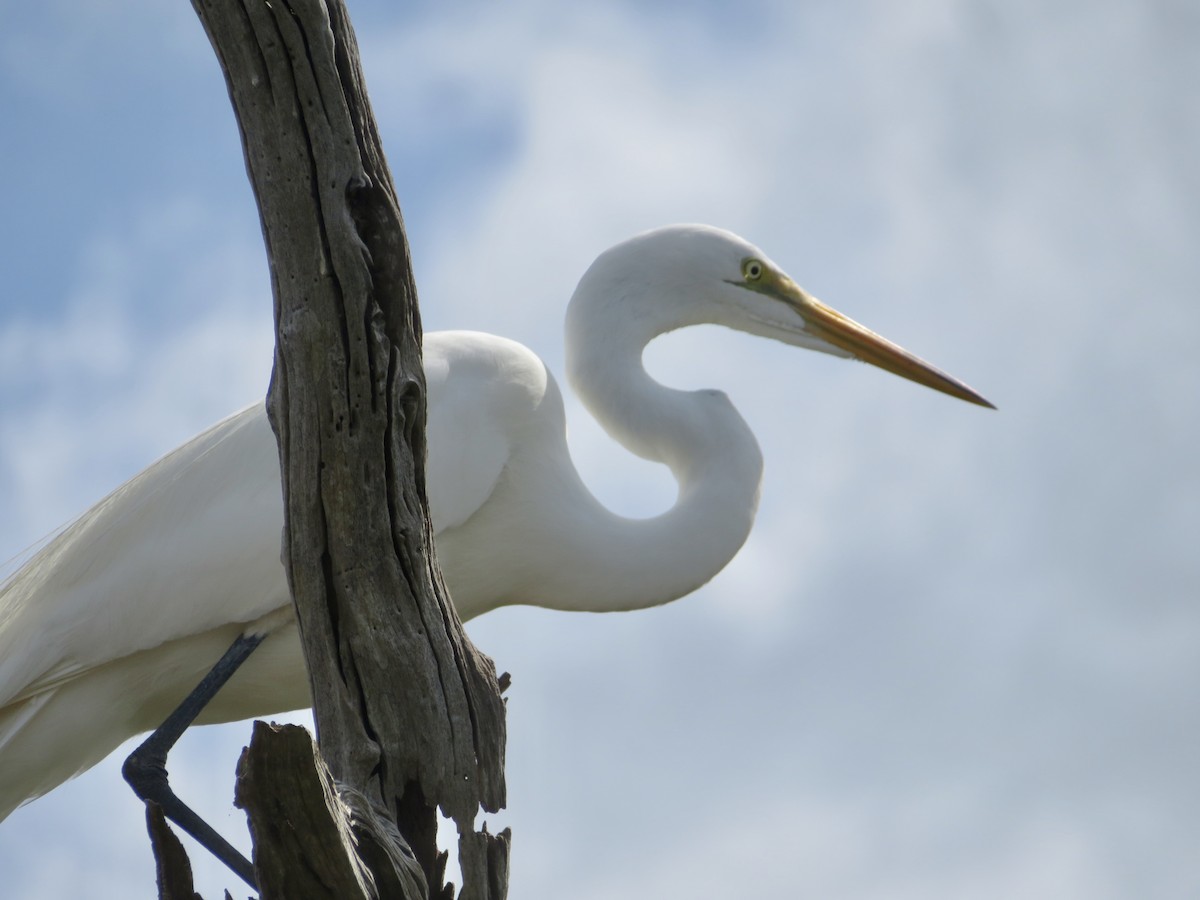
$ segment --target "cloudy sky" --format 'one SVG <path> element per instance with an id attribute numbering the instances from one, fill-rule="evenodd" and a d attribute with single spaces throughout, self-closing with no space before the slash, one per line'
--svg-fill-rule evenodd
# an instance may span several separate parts
<path id="1" fill-rule="evenodd" d="M 758 434 L 768 465 L 758 526 L 742 553 L 710 586 L 665 609 L 607 617 L 509 609 L 473 621 L 470 634 L 515 680 L 509 695 L 509 810 L 492 822 L 514 828 L 511 893 L 516 898 L 799 896 L 819 898 L 1183 898 L 1200 894 L 1200 552 L 1198 429 L 1200 305 L 1200 11 L 1186 0 L 800 2 L 360 3 L 350 5 L 414 251 L 425 326 L 484 329 L 524 341 L 562 373 L 561 311 L 579 275 L 601 249 L 644 228 L 683 220 L 723 225 L 755 242 L 816 295 L 972 384 L 1000 407 L 984 412 L 871 369 L 705 327 L 658 342 L 647 355 L 652 372 L 675 386 L 726 389 Z M 183 0 L 51 0 L 0 6 L 0 166 L 6 174 L 0 232 L 0 560 L 15 555 L 193 433 L 265 393 L 273 337 L 263 248 L 222 79 L 197 19 Z M 153 896 L 153 869 L 138 806 L 112 759 L 0 823 L 4 895 L 25 898 Z M 569 400 L 573 452 L 590 485 L 616 511 L 651 515 L 673 500 L 669 477 L 622 452 Z M 227 834 L 245 830 L 229 799 L 246 723 L 192 732 L 173 758 L 173 782 Z M 213 898 L 237 880 L 195 853 L 201 892 Z"/>

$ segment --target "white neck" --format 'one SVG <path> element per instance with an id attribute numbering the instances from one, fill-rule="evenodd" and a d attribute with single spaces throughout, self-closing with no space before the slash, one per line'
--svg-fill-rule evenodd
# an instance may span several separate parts
<path id="1" fill-rule="evenodd" d="M 633 609 L 661 604 L 688 594 L 712 578 L 734 557 L 749 533 L 757 507 L 762 470 L 762 456 L 752 433 L 725 395 L 716 391 L 685 392 L 665 387 L 648 376 L 641 361 L 644 347 L 660 333 L 700 322 L 687 318 L 685 310 L 641 296 L 604 289 L 585 279 L 571 301 L 565 326 L 568 379 L 587 408 L 614 438 L 639 456 L 668 465 L 679 486 L 678 500 L 670 510 L 652 519 L 635 520 L 619 516 L 604 508 L 578 481 L 569 488 L 577 496 L 562 508 L 571 512 L 558 535 L 563 581 L 544 584 L 540 604 L 569 609 L 599 611 Z"/>

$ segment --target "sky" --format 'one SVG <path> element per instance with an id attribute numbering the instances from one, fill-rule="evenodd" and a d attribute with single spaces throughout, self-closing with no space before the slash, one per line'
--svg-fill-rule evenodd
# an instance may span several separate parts
<path id="1" fill-rule="evenodd" d="M 349 4 L 410 238 L 426 329 L 469 328 L 506 335 L 535 349 L 562 379 L 561 313 L 579 275 L 603 248 L 651 226 L 696 220 L 732 229 L 758 245 L 813 294 L 973 385 L 999 407 L 983 411 L 875 370 L 706 326 L 668 337 L 648 349 L 648 369 L 671 386 L 726 390 L 756 432 L 767 462 L 759 521 L 744 550 L 710 585 L 662 609 L 608 616 L 506 608 L 469 623 L 470 636 L 509 673 L 508 809 L 488 824 L 514 829 L 510 895 L 516 898 L 799 896 L 821 898 L 1183 898 L 1200 894 L 1200 597 L 1200 422 L 1200 302 L 1200 8 L 1183 0 L 737 2 L 358 3 Z M 0 4 L 0 167 L 6 174 L 0 238 L 0 560 L 16 556 L 187 437 L 265 394 L 273 340 L 264 249 L 221 74 L 190 5 L 145 0 Z M 138 803 L 119 779 L 119 754 L 0 823 L 6 897 L 153 897 L 153 866 Z M 669 476 L 618 447 L 568 398 L 572 451 L 589 485 L 615 511 L 652 516 L 674 500 Z M 172 783 L 243 847 L 244 818 L 230 805 L 234 766 L 249 723 L 195 729 L 172 757 Z M 195 850 L 199 891 L 211 898 L 239 882 Z"/>

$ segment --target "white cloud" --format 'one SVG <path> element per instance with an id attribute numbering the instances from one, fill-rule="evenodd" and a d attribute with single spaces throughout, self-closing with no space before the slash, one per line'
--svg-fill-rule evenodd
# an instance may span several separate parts
<path id="1" fill-rule="evenodd" d="M 1200 366 L 1188 343 L 1197 331 L 1197 186 L 1190 176 L 1200 131 L 1181 86 L 1195 80 L 1186 20 L 1167 28 L 1141 5 L 1115 2 L 1058 6 L 941 3 L 739 7 L 735 34 L 725 18 L 606 5 L 439 10 L 363 33 L 370 80 L 396 157 L 494 139 L 425 187 L 425 171 L 396 171 L 402 188 L 434 196 L 416 227 L 426 322 L 490 329 L 529 342 L 561 372 L 560 313 L 583 267 L 607 243 L 665 220 L 704 219 L 743 231 L 821 296 L 996 396 L 1000 414 L 971 410 L 871 371 L 706 329 L 651 349 L 650 366 L 675 384 L 726 388 L 759 434 L 768 462 L 761 522 L 744 555 L 694 600 L 638 617 L 566 617 L 511 610 L 472 624 L 472 633 L 517 677 L 510 701 L 514 896 L 734 895 L 753 885 L 765 893 L 829 897 L 1182 896 L 1196 882 L 1197 786 L 1186 751 L 1197 735 L 1184 711 L 1194 676 L 1197 511 L 1194 406 Z M 8 320 L 0 332 L 0 450 L 8 532 L 32 538 L 182 437 L 263 389 L 270 340 L 257 234 L 210 211 L 221 199 L 142 199 L 114 237 L 92 239 L 62 318 Z M 4 871 L 49 852 L 64 858 L 20 867 L 52 897 L 79 883 L 112 883 L 114 897 L 148 889 L 94 876 L 149 860 L 133 813 L 113 812 L 115 765 L 66 790 L 92 812 L 68 838 L 22 843 L 9 835 L 51 833 L 71 802 L 51 797 L 0 827 Z M 604 499 L 624 511 L 652 511 L 672 497 L 663 475 L 622 457 L 572 403 L 572 432 L 581 467 Z"/>
<path id="2" fill-rule="evenodd" d="M 0 323 L 0 380 L 9 396 L 0 430 L 0 455 L 12 524 L 21 521 L 30 540 L 79 513 L 80 497 L 96 498 L 199 429 L 265 393 L 272 352 L 269 294 L 257 248 L 197 199 L 157 200 L 124 230 L 95 236 L 84 249 L 62 317 L 36 317 L 31 313 Z"/>
<path id="3" fill-rule="evenodd" d="M 719 816 L 691 825 L 662 844 L 675 848 L 664 856 L 653 843 L 645 849 L 644 868 L 634 874 L 600 867 L 597 879 L 573 895 L 578 897 L 649 896 L 727 897 L 749 895 L 792 896 L 801 883 L 806 894 L 823 898 L 877 898 L 882 899 L 942 897 L 1001 898 L 1125 898 L 1112 860 L 1097 850 L 1088 834 L 1079 832 L 1077 821 L 1048 817 L 1021 825 L 986 848 L 965 845 L 954 837 L 972 829 L 974 812 L 960 797 L 925 795 L 891 809 L 846 798 L 802 796 L 787 804 L 738 812 L 739 830 L 727 830 Z"/>

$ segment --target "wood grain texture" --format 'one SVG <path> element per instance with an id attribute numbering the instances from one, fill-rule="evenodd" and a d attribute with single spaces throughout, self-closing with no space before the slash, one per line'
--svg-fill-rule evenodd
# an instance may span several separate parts
<path id="1" fill-rule="evenodd" d="M 161 808 L 156 803 L 148 802 L 146 806 L 146 821 L 156 865 L 156 878 L 159 900 L 204 900 L 194 889 L 193 873 L 187 853 L 180 840 L 169 827 Z"/>
<path id="2" fill-rule="evenodd" d="M 429 880 L 428 897 L 442 897 L 434 808 L 438 806 L 458 824 L 465 898 L 504 897 L 508 839 L 473 829 L 478 810 L 495 811 L 504 806 L 504 711 L 493 664 L 467 641 L 438 573 L 424 494 L 425 387 L 420 352 L 420 324 L 403 221 L 365 91 L 354 34 L 341 1 L 243 2 L 193 0 L 226 75 L 267 244 L 275 301 L 277 348 L 268 407 L 280 444 L 286 514 L 284 554 L 309 667 L 321 755 L 338 784 L 364 797 L 367 809 L 386 809 Z"/>
<path id="3" fill-rule="evenodd" d="M 247 813 L 256 849 L 256 874 L 262 896 L 306 900 L 366 900 L 373 897 L 424 897 L 427 889 L 424 874 L 400 837 L 393 832 L 381 838 L 371 830 L 388 818 L 375 811 L 364 817 L 361 796 L 350 789 L 338 790 L 306 729 L 293 725 L 275 726 L 256 721 L 252 740 L 239 761 L 237 802 Z M 393 847 L 398 854 L 381 865 L 376 854 L 391 852 Z"/>

